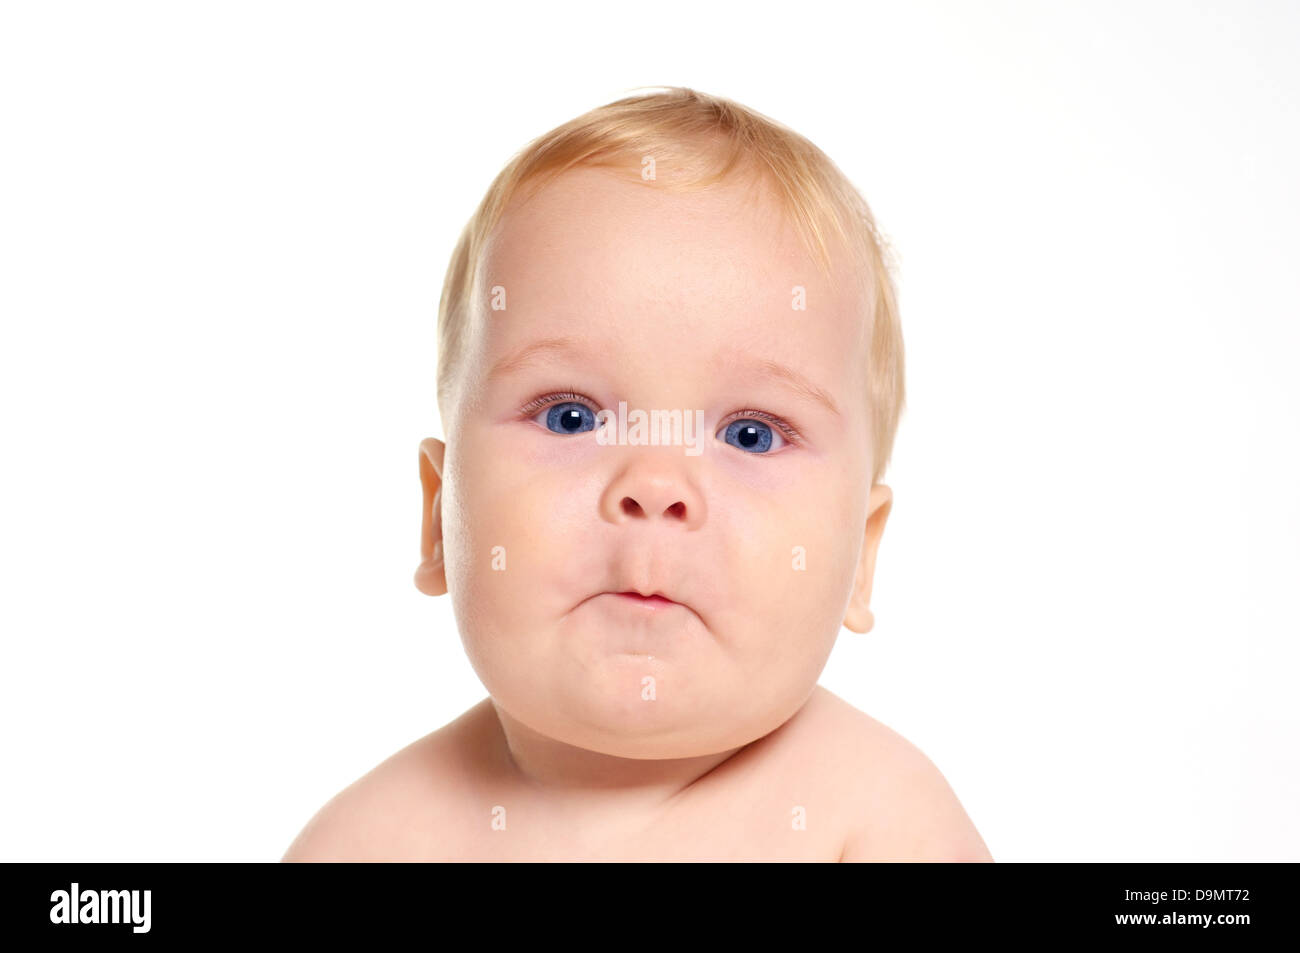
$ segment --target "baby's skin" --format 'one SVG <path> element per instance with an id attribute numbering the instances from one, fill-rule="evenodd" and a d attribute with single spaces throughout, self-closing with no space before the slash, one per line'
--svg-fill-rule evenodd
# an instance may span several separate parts
<path id="1" fill-rule="evenodd" d="M 331 799 L 302 830 L 283 860 L 743 861 L 992 860 L 986 846 L 939 770 L 911 742 L 816 684 L 840 630 L 871 631 L 871 577 L 893 493 L 873 476 L 866 332 L 845 251 L 837 246 L 831 277 L 820 272 L 766 189 L 736 180 L 701 193 L 677 193 L 642 180 L 640 163 L 626 171 L 577 167 L 508 209 L 483 257 L 479 306 L 468 319 L 453 387 L 442 408 L 447 441 L 428 438 L 420 445 L 422 555 L 415 582 L 428 595 L 450 594 L 465 652 L 490 696 L 449 724 L 402 749 Z M 694 443 L 645 445 L 595 412 L 678 411 L 703 423 Z"/>

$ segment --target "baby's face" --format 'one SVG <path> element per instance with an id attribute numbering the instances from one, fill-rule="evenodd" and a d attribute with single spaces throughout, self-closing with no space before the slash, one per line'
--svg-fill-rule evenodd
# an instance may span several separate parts
<path id="1" fill-rule="evenodd" d="M 782 725 L 811 695 L 843 622 L 869 628 L 870 613 L 862 602 L 889 504 L 887 487 L 869 493 L 871 465 L 865 337 L 851 283 L 825 280 L 771 199 L 735 186 L 703 195 L 676 194 L 598 170 L 582 169 L 564 174 L 503 220 L 481 274 L 487 308 L 473 319 L 447 428 L 441 507 L 446 580 L 470 661 L 497 705 L 542 735 L 592 750 L 633 758 L 693 757 L 744 745 Z M 687 429 L 676 446 L 602 442 L 595 413 L 678 411 Z M 673 603 L 645 602 L 619 592 L 664 593 Z M 618 438 L 617 418 L 604 423 L 605 434 Z M 853 597 L 861 563 L 868 577 Z"/>

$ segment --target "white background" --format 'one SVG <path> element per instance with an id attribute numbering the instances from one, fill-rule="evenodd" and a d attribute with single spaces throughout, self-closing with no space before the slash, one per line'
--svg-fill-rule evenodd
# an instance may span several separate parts
<path id="1" fill-rule="evenodd" d="M 639 86 L 674 83 L 733 98 L 811 137 L 859 186 L 898 252 L 909 393 L 889 474 L 896 501 L 879 555 L 872 634 L 842 633 L 821 683 L 915 742 L 942 769 L 998 860 L 1300 860 L 1297 649 L 1300 566 L 1298 328 L 1299 8 L 1293 3 L 1087 3 L 728 4 L 10 3 L 0 9 L 0 397 L 3 401 L 0 481 L 0 858 L 7 860 L 275 860 L 330 795 L 485 696 L 460 647 L 448 601 L 418 594 L 419 439 L 442 435 L 434 401 L 435 307 L 453 241 L 494 174 L 530 138 Z"/>

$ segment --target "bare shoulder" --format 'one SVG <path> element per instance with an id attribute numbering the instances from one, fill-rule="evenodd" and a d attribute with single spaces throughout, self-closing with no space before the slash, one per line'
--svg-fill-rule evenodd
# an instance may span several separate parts
<path id="1" fill-rule="evenodd" d="M 281 862 L 357 862 L 420 861 L 437 854 L 439 845 L 435 843 L 437 807 L 460 782 L 456 754 L 461 737 L 476 713 L 480 713 L 481 705 L 471 709 L 456 720 L 402 748 L 329 799 L 306 824 L 281 858 Z"/>
<path id="2" fill-rule="evenodd" d="M 856 814 L 846 824 L 847 834 L 841 861 L 993 861 L 989 850 L 941 771 L 919 748 L 891 728 L 819 686 L 815 701 L 826 733 L 836 739 L 833 780 L 838 790 L 848 792 L 848 810 Z"/>

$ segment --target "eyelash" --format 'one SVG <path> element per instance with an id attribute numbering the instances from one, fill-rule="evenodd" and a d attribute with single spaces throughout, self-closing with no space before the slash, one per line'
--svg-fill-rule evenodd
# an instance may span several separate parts
<path id="1" fill-rule="evenodd" d="M 802 436 L 799 431 L 782 419 L 766 412 L 751 408 L 746 408 L 729 415 L 719 427 L 724 427 L 737 420 L 748 419 L 758 419 L 776 427 L 786 439 L 797 445 L 802 444 Z M 546 394 L 533 399 L 520 409 L 521 417 L 530 418 L 552 404 L 570 401 L 585 403 L 595 412 L 600 410 L 598 403 L 583 395 L 571 390 Z"/>

